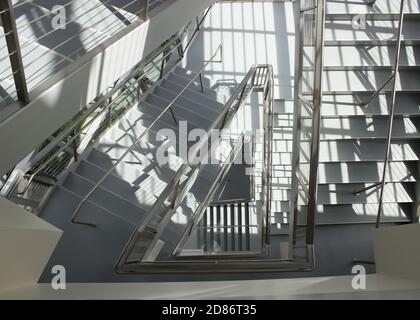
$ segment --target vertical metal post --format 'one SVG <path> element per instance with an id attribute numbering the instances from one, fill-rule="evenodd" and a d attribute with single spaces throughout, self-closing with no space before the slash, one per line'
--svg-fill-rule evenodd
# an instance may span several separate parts
<path id="1" fill-rule="evenodd" d="M 390 146 L 392 134 L 395 107 L 396 93 L 396 85 L 399 78 L 399 66 L 401 47 L 401 40 L 403 24 L 404 14 L 404 8 L 405 0 L 401 0 L 399 22 L 397 44 L 397 49 L 395 59 L 394 70 L 394 74 L 392 88 L 392 95 L 391 104 L 389 112 L 389 121 L 387 135 L 387 140 L 384 161 L 381 183 L 379 201 L 377 215 L 376 224 L 376 228 L 379 228 L 380 224 L 380 220 L 382 211 L 383 199 L 384 190 L 386 182 L 386 175 L 390 150 Z"/>
<path id="2" fill-rule="evenodd" d="M 29 97 L 24 70 L 21 51 L 19 42 L 14 13 L 13 5 L 11 0 L 0 0 L 0 17 L 4 31 L 5 38 L 8 50 L 9 57 L 15 85 L 16 88 L 18 101 L 23 105 L 29 104 Z"/>
<path id="3" fill-rule="evenodd" d="M 300 120 L 301 114 L 301 103 L 299 97 L 302 86 L 302 80 L 301 82 L 302 75 L 303 53 L 303 28 L 304 20 L 303 15 L 300 11 L 301 7 L 301 0 L 293 2 L 296 22 L 295 29 L 296 30 L 295 37 L 295 66 L 294 77 L 295 81 L 294 90 L 294 115 L 293 136 L 292 159 L 292 170 L 291 193 L 291 212 L 289 224 L 289 256 L 293 257 L 293 245 L 295 244 L 296 234 L 296 228 L 298 212 L 298 188 L 297 171 L 300 159 L 300 138 L 301 124 Z"/>
<path id="4" fill-rule="evenodd" d="M 315 19 L 316 27 L 315 50 L 314 79 L 314 84 L 313 101 L 314 107 L 312 119 L 312 136 L 310 156 L 309 189 L 307 221 L 306 244 L 309 245 L 313 245 L 314 241 L 314 230 L 317 194 L 318 161 L 319 157 L 320 131 L 320 123 L 321 121 L 320 110 L 322 103 L 322 86 L 323 64 L 324 29 L 325 21 L 325 4 L 326 0 L 318 0 Z"/>
<path id="5" fill-rule="evenodd" d="M 140 5 L 139 18 L 144 21 L 148 19 L 148 12 L 149 0 L 140 0 Z"/>
<path id="6" fill-rule="evenodd" d="M 243 213 L 242 204 L 240 203 L 238 203 L 238 214 L 237 218 L 238 224 L 238 250 L 241 251 L 243 250 L 242 243 L 242 211 Z"/>
<path id="7" fill-rule="evenodd" d="M 204 252 L 207 252 L 208 250 L 208 244 L 207 239 L 208 229 L 207 225 L 208 213 L 211 209 L 209 208 L 211 207 L 207 208 L 204 214 L 203 219 L 203 224 L 204 236 L 203 234 L 204 243 L 203 248 Z"/>
<path id="8" fill-rule="evenodd" d="M 177 43 L 177 48 L 178 54 L 181 60 L 184 58 L 184 49 L 182 45 L 182 41 L 179 37 Z"/>
<path id="9" fill-rule="evenodd" d="M 233 204 L 231 204 L 230 216 L 231 232 L 231 251 L 235 251 L 236 250 L 235 241 L 235 220 L 236 222 L 235 215 L 235 205 Z"/>
<path id="10" fill-rule="evenodd" d="M 223 236 L 224 247 L 224 251 L 228 251 L 228 223 L 227 225 L 228 218 L 227 220 L 228 214 L 227 210 L 228 206 L 226 205 L 224 205 L 223 226 L 223 230 L 224 238 Z"/>
<path id="11" fill-rule="evenodd" d="M 215 209 L 214 207 L 210 207 L 210 242 L 210 248 L 211 252 L 214 252 L 214 215 Z"/>
<path id="12" fill-rule="evenodd" d="M 72 144 L 73 152 L 74 161 L 77 162 L 78 160 L 78 156 L 77 147 L 78 149 L 77 142 L 77 134 L 76 129 L 74 129 L 73 136 L 73 140 Z"/>
<path id="13" fill-rule="evenodd" d="M 199 78 L 200 82 L 201 92 L 204 93 L 204 89 L 202 77 L 202 73 L 200 71 Z"/>
<path id="14" fill-rule="evenodd" d="M 200 22 L 198 16 L 196 16 L 196 31 L 199 32 L 200 30 Z"/>
<path id="15" fill-rule="evenodd" d="M 111 96 L 108 100 L 108 104 L 109 108 L 108 113 L 108 118 L 109 124 L 108 122 L 109 129 L 112 125 L 112 104 L 113 106 L 112 102 L 112 98 Z"/>
<path id="16" fill-rule="evenodd" d="M 217 231 L 216 238 L 217 244 L 218 244 L 220 248 L 222 248 L 221 241 L 221 230 L 222 232 L 221 225 L 221 205 L 218 205 L 217 208 L 216 218 L 217 222 Z"/>
<path id="17" fill-rule="evenodd" d="M 250 251 L 250 226 L 249 228 L 250 222 L 250 216 L 249 207 L 249 203 L 245 203 L 245 225 L 246 225 L 245 229 L 246 239 L 245 237 L 246 245 L 246 250 Z"/>

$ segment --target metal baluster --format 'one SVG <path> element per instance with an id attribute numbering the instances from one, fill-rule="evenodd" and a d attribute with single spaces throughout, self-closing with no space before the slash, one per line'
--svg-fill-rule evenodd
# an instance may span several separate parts
<path id="1" fill-rule="evenodd" d="M 226 205 L 224 205 L 224 210 L 223 227 L 224 239 L 223 237 L 224 247 L 224 251 L 228 251 L 228 223 L 227 225 L 228 217 L 228 206 Z"/>
<path id="2" fill-rule="evenodd" d="M 242 204 L 240 203 L 238 203 L 238 211 L 237 215 L 238 227 L 238 250 L 241 251 L 243 250 L 242 241 L 243 234 L 242 231 L 242 210 L 243 212 Z"/>
<path id="3" fill-rule="evenodd" d="M 233 203 L 231 206 L 231 212 L 230 210 L 231 218 L 230 222 L 231 224 L 231 250 L 234 251 L 236 250 L 235 239 L 235 206 Z"/>
<path id="4" fill-rule="evenodd" d="M 249 224 L 250 226 L 250 220 L 249 203 L 245 203 L 245 220 L 246 228 L 245 226 L 246 244 L 246 250 L 250 250 L 250 229 Z"/>

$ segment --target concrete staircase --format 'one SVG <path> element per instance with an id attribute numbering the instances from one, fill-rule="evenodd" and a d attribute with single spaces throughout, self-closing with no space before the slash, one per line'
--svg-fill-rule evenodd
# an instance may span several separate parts
<path id="1" fill-rule="evenodd" d="M 188 120 L 187 132 L 183 132 L 168 110 L 141 142 L 136 145 L 134 150 L 125 157 L 82 207 L 77 219 L 97 223 L 97 228 L 71 223 L 71 217 L 79 202 L 107 172 L 136 139 L 154 120 L 195 74 L 188 70 L 176 66 L 144 99 L 130 109 L 79 161 L 75 163 L 57 185 L 40 216 L 64 231 L 63 236 L 49 262 L 40 281 L 49 281 L 49 266 L 60 263 L 66 265 L 69 282 L 104 282 L 113 281 L 120 278 L 114 271 L 114 266 L 136 226 L 142 221 L 183 162 L 179 154 L 179 136 L 197 128 L 208 129 L 212 121 L 217 117 L 223 106 L 218 100 L 219 94 L 206 86 L 208 82 L 204 79 L 204 93 L 198 83 L 194 83 L 182 94 L 173 107 L 174 114 L 178 121 Z M 219 164 L 206 164 L 176 212 L 170 219 L 162 237 L 166 244 L 159 253 L 163 257 L 167 257 L 172 251 L 183 231 L 186 223 L 198 205 L 204 198 L 209 187 L 214 180 L 220 168 Z M 158 149 L 164 146 L 168 153 L 168 162 L 163 164 L 158 161 Z M 160 133 L 159 129 L 174 129 L 177 141 L 171 141 L 169 135 Z M 158 216 L 155 221 L 158 226 L 165 218 Z M 181 181 L 185 180 L 191 173 L 190 169 Z"/>

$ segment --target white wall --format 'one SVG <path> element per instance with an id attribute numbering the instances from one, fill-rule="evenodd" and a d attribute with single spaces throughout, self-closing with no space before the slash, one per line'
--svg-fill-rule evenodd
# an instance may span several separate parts
<path id="1" fill-rule="evenodd" d="M 118 34 L 104 43 L 98 48 L 90 52 L 74 64 L 70 65 L 48 80 L 34 92 L 31 92 L 31 103 L 0 124 L 0 174 L 4 173 L 40 144 L 44 140 L 60 127 L 73 115 L 102 92 L 120 76 L 126 72 L 165 40 L 175 33 L 185 24 L 203 11 L 211 4 L 213 0 L 177 0 L 170 3 L 168 7 L 161 10 L 144 23 L 135 23 L 129 26 L 123 31 L 125 35 Z"/>
<path id="2" fill-rule="evenodd" d="M 62 231 L 57 228 L 0 196 L 0 291 L 13 288 L 34 285 L 38 280 L 48 260 L 61 236 Z"/>
<path id="3" fill-rule="evenodd" d="M 420 281 L 420 252 L 418 246 L 420 242 L 420 224 L 416 223 L 406 225 L 387 227 L 383 227 L 373 230 L 373 237 L 376 271 L 379 274 L 389 275 L 417 281 Z"/>

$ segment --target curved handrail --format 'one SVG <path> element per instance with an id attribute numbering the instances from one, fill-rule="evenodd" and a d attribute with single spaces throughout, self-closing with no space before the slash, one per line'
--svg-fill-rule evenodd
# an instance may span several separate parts
<path id="1" fill-rule="evenodd" d="M 161 118 L 175 103 L 188 88 L 196 79 L 207 66 L 207 65 L 211 63 L 216 56 L 220 49 L 221 49 L 222 45 L 220 44 L 215 51 L 209 61 L 204 64 L 196 74 L 194 77 L 192 77 L 184 87 L 171 101 L 147 128 L 139 135 L 134 142 L 122 155 L 106 173 L 94 186 L 83 198 L 79 203 L 76 209 L 73 214 L 71 221 L 74 223 L 89 225 L 95 227 L 97 226 L 94 222 L 78 221 L 76 219 L 81 208 L 85 202 L 93 193 L 105 180 L 112 172 L 135 147 Z"/>

